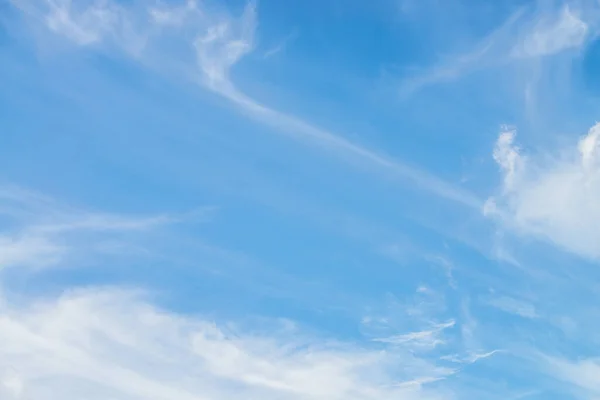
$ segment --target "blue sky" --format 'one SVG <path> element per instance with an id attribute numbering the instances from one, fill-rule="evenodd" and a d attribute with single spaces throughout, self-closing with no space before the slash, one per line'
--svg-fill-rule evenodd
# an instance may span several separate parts
<path id="1" fill-rule="evenodd" d="M 478 2 L 473 0 L 273 1 L 10 0 L 0 6 L 0 399 L 228 400 L 241 398 L 307 400 L 600 399 L 600 314 L 597 305 L 600 276 L 600 127 L 597 123 L 600 100 L 600 3 L 591 0 Z"/>

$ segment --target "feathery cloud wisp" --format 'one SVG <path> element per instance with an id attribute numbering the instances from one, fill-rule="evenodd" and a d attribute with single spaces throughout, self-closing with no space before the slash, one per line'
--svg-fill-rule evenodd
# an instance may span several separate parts
<path id="1" fill-rule="evenodd" d="M 9 267 L 27 267 L 38 268 L 59 264 L 72 250 L 94 244 L 99 245 L 98 238 L 115 232 L 140 234 L 151 231 L 161 226 L 187 221 L 202 221 L 212 212 L 212 208 L 200 209 L 192 213 L 177 215 L 166 214 L 147 217 L 135 217 L 86 211 L 62 205 L 50 198 L 15 187 L 0 187 L 0 216 L 13 223 L 0 230 L 0 270 Z M 65 240 L 73 236 L 76 240 Z"/>
<path id="2" fill-rule="evenodd" d="M 181 6 L 129 10 L 125 6 L 108 1 L 90 5 L 82 9 L 74 9 L 69 1 L 61 0 L 49 6 L 38 0 L 27 0 L 14 3 L 36 22 L 41 20 L 49 30 L 66 38 L 78 46 L 92 46 L 112 45 L 123 50 L 127 54 L 159 69 L 166 64 L 185 64 L 180 70 L 194 71 L 191 77 L 209 90 L 229 100 L 247 115 L 273 128 L 277 132 L 325 149 L 353 162 L 371 168 L 375 167 L 389 175 L 409 181 L 421 189 L 472 208 L 479 208 L 482 202 L 476 196 L 429 173 L 397 161 L 291 115 L 279 111 L 261 103 L 239 90 L 231 78 L 231 70 L 245 56 L 252 52 L 255 47 L 255 33 L 257 24 L 256 4 L 249 1 L 240 17 L 223 16 L 199 5 L 193 1 Z M 178 45 L 160 46 L 164 38 L 177 41 Z M 196 58 L 196 65 L 192 66 L 186 64 L 190 53 Z M 186 49 L 189 54 L 173 53 L 172 48 Z"/>

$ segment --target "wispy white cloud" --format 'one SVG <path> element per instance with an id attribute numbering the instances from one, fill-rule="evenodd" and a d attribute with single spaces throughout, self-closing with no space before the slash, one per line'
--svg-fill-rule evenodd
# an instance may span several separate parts
<path id="1" fill-rule="evenodd" d="M 61 259 L 66 250 L 63 246 L 58 243 L 43 236 L 28 234 L 17 236 L 0 235 L 0 271 L 4 268 L 23 265 L 37 268 L 55 264 Z"/>
<path id="2" fill-rule="evenodd" d="M 415 371 L 405 372 L 412 360 L 403 355 L 366 349 L 351 343 L 337 343 L 308 336 L 287 325 L 272 329 L 246 329 L 230 324 L 222 325 L 200 318 L 174 314 L 155 307 L 139 294 L 112 289 L 92 289 L 67 293 L 59 298 L 16 305 L 4 300 L 0 312 L 0 391 L 6 399 L 38 399 L 56 397 L 67 400 L 80 398 L 83 393 L 88 398 L 100 398 L 181 400 L 250 398 L 275 399 L 283 398 L 306 399 L 445 399 L 452 398 L 426 388 L 426 383 L 435 381 L 437 377 L 411 376 Z M 398 381 L 414 382 L 418 379 L 419 385 L 397 385 Z"/>
<path id="3" fill-rule="evenodd" d="M 113 42 L 133 56 L 152 66 L 164 64 L 166 58 L 170 64 L 185 63 L 189 57 L 172 53 L 171 48 L 187 48 L 188 52 L 195 55 L 197 71 L 190 73 L 202 86 L 227 99 L 238 107 L 247 115 L 295 139 L 306 142 L 336 153 L 343 158 L 371 169 L 375 166 L 387 175 L 410 181 L 419 188 L 469 207 L 477 208 L 482 204 L 476 196 L 419 169 L 402 163 L 348 140 L 341 136 L 315 126 L 292 115 L 280 112 L 259 102 L 239 90 L 230 77 L 231 70 L 245 56 L 255 49 L 255 33 L 257 24 L 256 3 L 249 2 L 240 17 L 232 17 L 206 9 L 194 3 L 188 3 L 182 7 L 167 7 L 129 10 L 120 5 L 115 6 L 109 1 L 80 10 L 73 11 L 70 2 L 65 0 L 58 2 L 56 7 L 47 7 L 44 2 L 37 0 L 23 0 L 15 3 L 36 20 L 43 21 L 47 28 L 67 38 L 77 45 L 86 46 L 103 42 Z M 163 36 L 176 40 L 178 44 L 161 47 Z M 58 13 L 62 16 L 58 19 L 64 22 L 49 24 L 48 19 Z M 152 47 L 167 51 L 168 57 L 161 51 L 150 51 Z M 177 70 L 195 70 L 187 66 Z M 147 21 L 144 25 L 139 21 Z"/>
<path id="4" fill-rule="evenodd" d="M 275 45 L 264 52 L 263 57 L 264 59 L 270 58 L 283 51 L 288 47 L 291 41 L 295 40 L 298 36 L 298 32 L 296 29 L 281 40 Z"/>
<path id="5" fill-rule="evenodd" d="M 402 99 L 408 99 L 417 92 L 429 86 L 444 83 L 451 82 L 467 74 L 489 62 L 488 59 L 489 53 L 496 40 L 493 33 L 488 39 L 477 45 L 475 49 L 466 53 L 448 57 L 434 66 L 418 72 L 411 75 L 400 83 L 399 94 Z"/>
<path id="6" fill-rule="evenodd" d="M 587 36 L 589 29 L 588 25 L 581 19 L 577 15 L 567 4 L 562 9 L 558 16 L 542 16 L 534 25 L 519 41 L 513 48 L 512 55 L 516 57 L 525 57 L 546 56 L 556 54 L 566 50 L 580 48 L 584 42 Z"/>
<path id="7" fill-rule="evenodd" d="M 504 296 L 494 297 L 486 302 L 493 307 L 511 314 L 515 314 L 524 318 L 537 318 L 538 316 L 534 305 L 530 303 L 510 297 Z"/>
<path id="8" fill-rule="evenodd" d="M 475 39 L 470 50 L 456 54 L 446 54 L 431 66 L 421 69 L 414 74 L 410 74 L 400 83 L 399 94 L 404 99 L 408 99 L 412 95 L 425 88 L 433 85 L 455 81 L 468 74 L 480 69 L 497 66 L 506 62 L 506 48 L 514 38 L 510 34 L 518 23 L 522 22 L 523 10 L 519 9 L 513 13 L 499 26 L 484 38 Z"/>
<path id="9" fill-rule="evenodd" d="M 31 298 L 12 291 L 0 274 L 0 397 L 8 399 L 44 399 L 51 394 L 68 400 L 86 396 L 90 398 L 151 399 L 230 399 L 242 397 L 306 399 L 419 399 L 444 400 L 454 398 L 452 384 L 441 387 L 435 385 L 457 378 L 458 369 L 447 366 L 434 350 L 446 341 L 446 331 L 454 327 L 455 321 L 434 323 L 441 299 L 435 292 L 421 287 L 413 305 L 406 309 L 407 317 L 425 325 L 426 329 L 375 341 L 357 338 L 355 342 L 338 342 L 327 337 L 313 336 L 297 328 L 295 324 L 261 320 L 261 324 L 215 323 L 212 319 L 180 314 L 162 309 L 137 289 L 97 288 L 69 291 L 58 297 Z M 24 218 L 28 224 L 21 231 L 39 233 L 45 244 L 62 246 L 55 262 L 74 267 L 72 259 L 64 260 L 72 248 L 86 242 L 89 231 L 100 230 L 103 237 L 118 241 L 122 231 L 146 232 L 182 217 L 137 219 L 101 213 L 93 214 L 69 207 L 47 197 L 14 188 L 0 188 L 0 198 L 27 212 L 14 214 L 14 219 Z M 29 268 L 48 257 L 40 244 L 33 241 L 19 262 Z M 58 228 L 34 230 L 40 214 L 53 216 L 44 225 Z M 86 257 L 96 257 L 90 246 L 80 246 Z M 7 266 L 16 266 L 14 256 Z"/>
<path id="10" fill-rule="evenodd" d="M 187 19 L 192 15 L 201 12 L 198 8 L 196 1 L 190 0 L 184 5 L 179 7 L 159 6 L 149 9 L 149 14 L 155 23 L 161 26 L 169 26 L 180 27 L 185 24 Z"/>
<path id="11" fill-rule="evenodd" d="M 476 340 L 480 335 L 476 330 L 477 320 L 464 310 L 461 318 L 441 318 L 447 312 L 448 302 L 446 296 L 427 287 L 422 286 L 417 289 L 414 297 L 404 301 L 393 300 L 389 306 L 388 314 L 370 316 L 362 321 L 367 335 L 374 337 L 375 342 L 384 343 L 395 349 L 401 349 L 411 354 L 417 354 L 426 359 L 454 363 L 446 368 L 454 374 L 459 372 L 461 367 L 467 364 L 471 364 L 495 354 L 497 350 L 490 351 L 484 350 L 482 345 Z"/>
<path id="12" fill-rule="evenodd" d="M 441 359 L 450 361 L 454 363 L 461 364 L 472 364 L 478 361 L 491 357 L 496 354 L 503 351 L 501 350 L 493 350 L 488 352 L 483 353 L 479 353 L 475 352 L 464 355 L 458 355 L 454 354 L 446 356 L 442 356 Z"/>
<path id="13" fill-rule="evenodd" d="M 210 207 L 185 214 L 177 215 L 166 214 L 147 217 L 135 217 L 87 211 L 63 205 L 47 197 L 15 187 L 0 187 L 0 215 L 10 222 L 0 228 L 0 269 L 11 267 L 30 267 L 37 268 L 59 264 L 63 258 L 75 249 L 83 246 L 86 238 L 88 243 L 102 249 L 96 234 L 106 234 L 112 232 L 144 233 L 165 225 L 189 221 L 197 222 L 205 220 L 214 209 Z M 122 248 L 126 247 L 124 242 L 119 244 Z M 74 240 L 65 240 L 70 235 Z"/>
<path id="14" fill-rule="evenodd" d="M 237 91 L 230 79 L 229 74 L 230 69 L 243 57 L 252 51 L 255 45 L 254 40 L 257 22 L 256 17 L 256 6 L 255 2 L 249 2 L 245 8 L 240 18 L 209 26 L 205 33 L 196 38 L 194 45 L 198 63 L 204 78 L 204 82 L 209 88 L 234 100 L 239 99 L 250 100 Z M 238 102 L 243 105 L 243 101 Z"/>
<path id="15" fill-rule="evenodd" d="M 147 39 L 153 32 L 143 25 L 144 18 L 139 19 L 132 10 L 117 2 L 106 1 L 84 2 L 65 0 L 42 1 L 10 0 L 10 2 L 30 18 L 32 23 L 41 24 L 51 32 L 64 38 L 80 46 L 91 46 L 98 47 L 109 43 L 134 56 L 138 54 L 144 49 Z"/>
<path id="16" fill-rule="evenodd" d="M 418 348 L 434 348 L 439 345 L 444 343 L 444 339 L 442 339 L 442 331 L 445 329 L 451 328 L 455 326 L 455 321 L 452 320 L 444 323 L 434 324 L 431 329 L 392 336 L 390 337 L 373 339 L 376 341 L 396 345 L 409 345 Z"/>
<path id="17" fill-rule="evenodd" d="M 494 151 L 494 157 L 500 166 L 505 180 L 499 194 L 489 199 L 483 211 L 488 215 L 498 217 L 511 227 L 523 232 L 546 238 L 566 249 L 594 259 L 600 257 L 600 205 L 597 200 L 600 195 L 600 162 L 598 158 L 598 138 L 600 134 L 600 125 L 595 125 L 579 141 L 577 145 L 562 149 L 550 156 L 545 154 L 527 155 L 515 145 L 515 130 L 506 130 L 501 133 Z"/>
<path id="18" fill-rule="evenodd" d="M 559 380 L 568 384 L 565 389 L 577 398 L 586 399 L 597 399 L 600 395 L 600 363 L 598 359 L 594 358 L 580 359 L 576 361 L 565 358 L 551 357 L 542 357 L 544 368 L 548 374 Z"/>
<path id="19" fill-rule="evenodd" d="M 254 33 L 256 13 L 255 5 L 250 2 L 240 20 L 238 30 L 225 26 L 219 26 L 210 30 L 207 35 L 195 42 L 200 67 L 208 87 L 236 104 L 251 116 L 295 138 L 312 143 L 369 165 L 379 167 L 400 178 L 408 179 L 419 187 L 442 197 L 450 199 L 471 207 L 477 206 L 479 200 L 473 195 L 426 172 L 398 162 L 376 152 L 363 147 L 333 133 L 310 124 L 289 114 L 282 113 L 259 102 L 241 92 L 229 78 L 229 69 L 254 48 Z"/>
<path id="20" fill-rule="evenodd" d="M 419 290 L 415 304 L 402 304 L 402 322 L 388 330 L 378 340 L 361 343 L 333 343 L 328 339 L 308 337 L 298 331 L 247 329 L 162 310 L 142 296 L 112 289 L 93 289 L 70 293 L 58 298 L 16 304 L 0 297 L 0 397 L 41 399 L 53 396 L 68 400 L 86 395 L 91 399 L 231 399 L 236 398 L 357 399 L 428 399 L 477 398 L 462 396 L 453 384 L 445 382 L 458 378 L 460 367 L 494 356 L 499 350 L 487 351 L 480 337 L 487 327 L 465 305 L 463 315 L 453 320 L 445 308 L 452 303 L 423 285 Z M 101 46 L 106 43 L 127 42 L 120 27 L 135 26 L 133 38 L 143 38 L 144 46 L 162 46 L 151 40 L 167 31 L 175 33 L 197 60 L 192 71 L 198 83 L 229 100 L 247 114 L 299 140 L 310 142 L 390 175 L 408 179 L 437 195 L 474 207 L 481 206 L 479 199 L 429 174 L 403 164 L 263 104 L 239 90 L 231 78 L 233 68 L 255 48 L 256 7 L 250 3 L 239 18 L 220 15 L 215 17 L 191 1 L 179 7 L 161 6 L 141 10 L 150 19 L 140 26 L 130 21 L 132 11 L 99 2 L 93 12 L 79 9 L 74 15 L 69 2 L 56 2 L 66 17 L 55 12 L 37 14 L 52 32 L 58 32 L 79 46 Z M 52 207 L 35 196 L 8 194 L 0 209 L 27 222 L 26 228 L 8 231 L 0 238 L 1 266 L 56 264 L 73 249 L 73 242 L 62 242 L 64 235 L 84 236 L 93 231 L 109 235 L 121 232 L 143 232 L 187 218 L 168 214 L 140 218 Z M 513 136 L 507 133 L 494 154 L 506 174 L 505 187 L 493 203 L 501 219 L 518 213 L 520 193 L 525 181 L 536 186 L 539 175 L 528 173 L 533 160 L 514 147 Z M 495 306 L 531 316 L 532 312 L 502 298 Z M 445 259 L 430 260 L 443 266 L 453 287 L 452 266 Z M 592 155 L 596 139 L 585 139 L 580 152 Z M 439 348 L 450 343 L 452 356 L 442 357 Z M 581 165 L 594 165 L 593 157 L 581 155 Z M 487 391 L 487 395 L 506 399 L 505 393 Z M 544 163 L 533 157 L 536 172 Z M 45 17 L 55 18 L 51 24 Z"/>
<path id="21" fill-rule="evenodd" d="M 68 1 L 50 2 L 48 4 L 50 10 L 46 17 L 46 21 L 48 28 L 57 33 L 65 35 L 69 39 L 81 45 L 87 45 L 95 43 L 101 40 L 103 34 L 111 34 L 115 27 L 115 23 L 119 20 L 120 9 L 109 3 L 98 3 L 92 7 L 76 10 L 73 4 Z"/>
<path id="22" fill-rule="evenodd" d="M 421 72 L 409 76 L 400 84 L 400 96 L 406 99 L 416 92 L 428 86 L 455 81 L 476 71 L 505 67 L 515 63 L 534 62 L 541 57 L 559 54 L 568 50 L 582 49 L 591 33 L 596 29 L 598 21 L 592 17 L 587 20 L 582 16 L 596 14 L 600 7 L 592 2 L 573 2 L 569 4 L 551 5 L 544 2 L 533 2 L 528 6 L 517 8 L 508 18 L 486 37 L 473 39 L 472 49 L 465 52 L 443 56 L 432 67 L 424 68 Z M 531 97 L 533 83 L 528 83 L 528 92 Z"/>

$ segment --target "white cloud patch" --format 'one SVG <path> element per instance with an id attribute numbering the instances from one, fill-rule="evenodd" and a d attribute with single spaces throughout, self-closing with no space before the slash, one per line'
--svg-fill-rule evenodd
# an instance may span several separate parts
<path id="1" fill-rule="evenodd" d="M 134 9 L 127 8 L 122 3 L 107 1 L 82 1 L 60 0 L 44 1 L 10 0 L 12 4 L 18 8 L 35 23 L 42 23 L 49 31 L 70 41 L 80 46 L 90 46 L 97 47 L 110 44 L 134 56 L 138 55 L 144 48 L 149 36 L 154 33 L 145 24 L 146 16 L 135 15 Z"/>
<path id="2" fill-rule="evenodd" d="M 512 54 L 516 57 L 525 57 L 546 56 L 556 54 L 566 50 L 578 48 L 585 42 L 589 29 L 588 25 L 567 5 L 561 11 L 557 16 L 549 17 L 545 16 L 536 21 L 532 29 L 525 34 L 514 48 Z"/>
<path id="3" fill-rule="evenodd" d="M 405 369 L 412 359 L 405 355 L 366 349 L 349 343 L 336 343 L 311 338 L 286 326 L 269 330 L 245 331 L 233 325 L 218 325 L 205 319 L 170 313 L 152 306 L 139 294 L 112 289 L 92 289 L 68 293 L 56 299 L 48 299 L 17 305 L 4 301 L 0 311 L 0 392 L 5 400 L 59 398 L 65 400 L 85 399 L 214 400 L 247 398 L 278 399 L 447 399 L 424 388 L 425 384 L 442 377 L 409 377 Z M 421 382 L 417 384 L 401 384 L 405 382 Z"/>
<path id="4" fill-rule="evenodd" d="M 191 0 L 181 7 L 155 7 L 149 9 L 149 14 L 154 22 L 158 25 L 163 26 L 180 27 L 185 24 L 186 20 L 192 15 L 200 12 L 195 1 Z"/>
<path id="5" fill-rule="evenodd" d="M 57 33 L 64 35 L 71 40 L 81 45 L 86 45 L 95 43 L 101 40 L 104 34 L 109 34 L 114 30 L 119 19 L 119 13 L 120 9 L 109 3 L 97 3 L 93 6 L 82 10 L 76 10 L 71 1 L 63 0 L 64 1 L 50 2 L 48 4 L 50 10 L 46 18 L 46 23 L 49 29 Z"/>
<path id="6" fill-rule="evenodd" d="M 484 209 L 485 214 L 499 217 L 506 223 L 520 231 L 544 237 L 566 249 L 591 258 L 600 258 L 600 167 L 600 160 L 598 156 L 598 138 L 600 134 L 600 123 L 590 129 L 588 133 L 580 139 L 577 145 L 563 150 L 553 156 L 541 155 L 526 155 L 515 146 L 515 131 L 506 131 L 501 133 L 494 151 L 494 157 L 500 166 L 504 176 L 504 183 L 500 194 L 488 200 Z"/>
<path id="7" fill-rule="evenodd" d="M 254 36 L 256 25 L 256 7 L 254 3 L 248 3 L 242 15 L 237 21 L 223 22 L 210 26 L 205 34 L 198 37 L 194 42 L 199 66 L 204 74 L 207 84 L 216 91 L 227 91 L 232 90 L 228 74 L 230 68 L 234 65 L 244 56 L 253 50 L 254 44 Z"/>

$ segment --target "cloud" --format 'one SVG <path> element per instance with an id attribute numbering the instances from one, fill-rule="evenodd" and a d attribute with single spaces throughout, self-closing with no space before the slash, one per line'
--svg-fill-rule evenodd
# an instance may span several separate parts
<path id="1" fill-rule="evenodd" d="M 194 43 L 198 64 L 204 75 L 205 81 L 208 87 L 220 93 L 227 94 L 236 92 L 230 79 L 229 74 L 230 68 L 237 63 L 240 59 L 253 50 L 256 25 L 256 6 L 254 2 L 248 3 L 239 19 L 213 25 L 208 28 L 206 33 L 196 39 Z"/>
<path id="2" fill-rule="evenodd" d="M 283 51 L 287 48 L 291 41 L 295 40 L 298 36 L 298 32 L 295 28 L 292 32 L 285 37 L 277 44 L 264 52 L 263 57 L 265 59 L 270 58 Z"/>
<path id="3" fill-rule="evenodd" d="M 512 55 L 516 57 L 527 57 L 546 56 L 556 54 L 570 49 L 579 48 L 585 42 L 589 29 L 588 25 L 575 14 L 567 4 L 561 11 L 558 16 L 547 17 L 543 17 L 538 20 L 530 31 L 525 34 L 517 45 L 513 48 Z"/>
<path id="4" fill-rule="evenodd" d="M 521 232 L 545 238 L 566 249 L 584 256 L 592 258 L 600 258 L 600 204 L 597 200 L 600 195 L 600 160 L 598 156 L 598 138 L 600 134 L 600 124 L 596 124 L 581 138 L 576 146 L 570 146 L 551 156 L 541 155 L 527 155 L 515 145 L 515 130 L 506 130 L 500 133 L 494 152 L 494 157 L 501 169 L 504 181 L 499 194 L 489 199 L 484 208 L 485 214 L 499 218 L 508 226 Z"/>
<path id="5" fill-rule="evenodd" d="M 261 319 L 258 324 L 251 320 L 235 323 L 182 314 L 158 307 L 151 296 L 139 288 L 103 287 L 88 286 L 84 289 L 66 285 L 65 292 L 57 296 L 44 293 L 37 297 L 12 290 L 6 275 L 0 274 L 0 399 L 42 399 L 52 396 L 67 400 L 85 397 L 91 399 L 232 399 L 236 398 L 287 399 L 418 399 L 441 400 L 452 399 L 452 386 L 438 387 L 441 382 L 457 379 L 457 369 L 446 367 L 447 361 L 439 359 L 433 341 L 445 342 L 444 331 L 454 326 L 454 321 L 427 324 L 430 332 L 399 335 L 392 340 L 371 341 L 360 337 L 353 341 L 339 342 L 330 337 L 305 332 L 293 323 Z M 107 240 L 124 245 L 123 232 L 146 233 L 174 221 L 185 220 L 178 216 L 136 218 L 96 212 L 92 213 L 66 205 L 45 196 L 13 187 L 0 187 L 0 217 L 15 220 L 14 224 L 2 225 L 1 238 L 24 237 L 19 258 L 0 251 L 0 255 L 11 257 L 6 267 L 26 266 L 28 273 L 36 273 L 31 268 L 50 258 L 41 249 L 59 250 L 53 263 L 75 269 L 78 259 L 98 258 L 92 245 Z M 436 294 L 421 288 L 419 300 L 407 312 L 411 318 L 428 322 L 435 318 L 440 300 Z M 77 250 L 85 257 L 75 259 L 67 257 Z M 40 243 L 28 238 L 34 233 L 39 234 Z M 171 253 L 168 260 L 171 267 L 177 256 Z M 260 275 L 260 271 L 252 265 L 252 275 Z"/>
<path id="6" fill-rule="evenodd" d="M 254 31 L 256 24 L 256 9 L 254 3 L 249 3 L 239 21 L 236 29 L 227 24 L 211 28 L 207 34 L 195 41 L 199 65 L 204 74 L 204 79 L 210 89 L 230 100 L 251 116 L 277 130 L 300 140 L 309 142 L 352 158 L 371 166 L 376 166 L 398 177 L 410 180 L 419 187 L 437 195 L 470 207 L 476 207 L 480 202 L 475 196 L 425 172 L 400 163 L 374 151 L 365 148 L 333 133 L 312 125 L 291 115 L 280 112 L 261 103 L 241 92 L 229 78 L 229 69 L 254 48 Z"/>
<path id="7" fill-rule="evenodd" d="M 149 9 L 149 13 L 152 19 L 157 25 L 162 26 L 181 27 L 191 15 L 196 14 L 200 12 L 195 1 L 189 0 L 185 5 L 178 7 L 155 7 Z"/>
<path id="8" fill-rule="evenodd" d="M 544 366 L 547 372 L 554 377 L 569 385 L 568 390 L 577 394 L 577 398 L 598 398 L 600 395 L 600 362 L 596 359 L 582 359 L 575 361 L 563 358 L 549 357 L 543 357 L 544 362 Z"/>
<path id="9" fill-rule="evenodd" d="M 455 355 L 443 356 L 442 359 L 450 361 L 454 363 L 461 364 L 472 364 L 481 360 L 491 357 L 496 354 L 502 352 L 502 350 L 493 350 L 488 352 L 483 353 L 479 353 L 473 352 L 463 356 Z"/>
<path id="10" fill-rule="evenodd" d="M 65 36 L 69 39 L 80 45 L 89 45 L 97 42 L 101 40 L 104 34 L 111 34 L 119 20 L 119 16 L 121 9 L 115 5 L 105 2 L 98 2 L 88 8 L 87 7 L 82 10 L 76 10 L 71 1 L 67 0 L 53 2 L 48 2 L 49 11 L 46 17 L 46 23 L 49 29 Z"/>
<path id="11" fill-rule="evenodd" d="M 441 337 L 443 330 L 454 327 L 456 322 L 452 320 L 444 323 L 433 324 L 431 329 L 392 336 L 385 338 L 378 338 L 373 340 L 380 342 L 397 345 L 409 345 L 412 347 L 430 349 L 444 343 L 444 339 Z"/>
<path id="12" fill-rule="evenodd" d="M 524 9 L 517 9 L 501 24 L 483 38 L 472 38 L 469 50 L 451 54 L 444 54 L 431 66 L 419 69 L 416 73 L 409 75 L 400 85 L 399 94 L 405 101 L 417 92 L 427 87 L 443 83 L 452 82 L 481 69 L 500 66 L 507 62 L 507 50 L 515 41 L 514 32 L 517 26 L 523 23 Z"/>
<path id="13" fill-rule="evenodd" d="M 285 134 L 294 139 L 337 153 L 340 157 L 371 170 L 375 168 L 386 175 L 410 181 L 421 189 L 472 208 L 481 207 L 481 201 L 475 196 L 426 172 L 402 163 L 346 139 L 341 136 L 315 126 L 292 115 L 281 112 L 261 103 L 239 90 L 230 77 L 231 69 L 255 49 L 255 33 L 257 25 L 256 3 L 249 2 L 240 16 L 236 17 L 190 2 L 181 7 L 140 8 L 133 5 L 131 9 L 107 1 L 92 4 L 83 9 L 74 9 L 68 0 L 58 1 L 52 8 L 39 0 L 13 0 L 15 4 L 36 22 L 42 21 L 47 29 L 68 39 L 76 45 L 88 47 L 111 42 L 145 64 L 160 69 L 167 65 L 180 65 L 175 69 L 178 73 L 185 71 L 205 88 L 229 100 L 248 116 L 273 128 L 275 132 Z M 195 56 L 195 66 L 188 65 L 189 53 Z"/>
<path id="14" fill-rule="evenodd" d="M 501 382 L 505 372 L 521 372 L 517 356 L 505 371 L 496 363 L 492 371 L 467 365 L 486 359 L 485 364 L 495 362 L 497 351 L 486 351 L 490 341 L 500 346 L 513 339 L 508 332 L 492 332 L 479 308 L 464 306 L 463 316 L 454 318 L 452 309 L 485 284 L 473 278 L 467 266 L 455 271 L 462 285 L 446 295 L 443 284 L 438 294 L 422 285 L 415 303 L 405 302 L 385 316 L 401 320 L 374 340 L 347 339 L 340 344 L 327 335 L 320 336 L 270 322 L 263 325 L 215 322 L 213 318 L 193 316 L 162 308 L 143 294 L 112 288 L 90 288 L 72 291 L 57 297 L 18 299 L 0 297 L 0 398 L 43 399 L 50 397 L 65 399 L 236 399 L 240 398 L 281 399 L 393 399 L 510 398 L 501 390 L 488 390 L 485 374 Z M 180 7 L 160 6 L 142 9 L 148 20 L 141 27 L 125 3 L 113 9 L 108 2 L 91 3 L 99 10 L 72 9 L 75 3 L 59 2 L 63 16 L 50 12 L 49 29 L 80 46 L 95 49 L 120 42 L 126 26 L 137 26 L 134 37 L 149 38 L 144 49 L 162 48 L 164 38 L 178 37 L 195 59 L 193 74 L 202 86 L 228 99 L 255 118 L 295 138 L 312 143 L 395 176 L 406 177 L 430 191 L 470 206 L 480 206 L 478 199 L 434 177 L 263 104 L 243 93 L 233 82 L 235 66 L 256 47 L 256 9 L 253 3 L 246 7 L 240 17 L 214 16 L 191 1 Z M 0 190 L 0 210 L 18 223 L 7 226 L 0 237 L 0 264 L 9 267 L 58 265 L 73 251 L 84 251 L 95 257 L 89 245 L 102 238 L 122 246 L 121 233 L 144 234 L 164 225 L 186 220 L 186 216 L 167 214 L 144 216 L 127 216 L 68 207 L 41 196 Z M 547 159 L 527 156 L 514 145 L 514 133 L 505 132 L 494 155 L 505 174 L 504 185 L 494 202 L 498 216 L 512 222 L 512 200 L 527 183 L 535 183 Z M 371 275 L 394 274 L 385 283 L 396 293 L 406 289 L 425 269 L 417 265 L 418 273 L 381 269 L 374 259 L 378 271 L 364 270 L 369 277 L 364 286 L 383 280 L 370 281 Z M 251 262 L 236 278 L 246 284 L 253 279 L 280 292 L 290 292 L 284 277 L 267 278 Z M 204 263 L 182 249 L 186 244 L 180 244 L 169 255 L 165 274 L 176 273 L 173 258 L 182 256 L 194 267 Z M 596 140 L 593 135 L 580 145 L 582 168 L 593 169 Z M 535 313 L 505 299 L 498 299 L 496 306 L 530 315 Z M 485 387 L 484 396 L 465 396 L 460 387 L 466 380 L 470 387 Z M 440 258 L 436 262 L 443 266 L 451 283 L 452 264 Z M 304 296 L 320 297 L 311 285 L 301 287 Z M 466 259 L 480 271 L 480 258 Z M 223 274 L 224 267 L 215 261 L 210 267 Z M 371 261 L 360 258 L 357 270 Z M 319 298 L 313 304 L 332 307 Z M 336 285 L 356 287 L 336 279 Z M 484 271 L 493 276 L 498 271 L 492 268 Z M 174 278 L 179 283 L 191 275 Z M 529 385 L 539 383 L 525 377 Z M 342 333 L 350 336 L 356 332 L 348 330 Z M 145 52 L 145 60 L 155 60 Z M 160 280 L 162 274 L 147 279 Z M 166 51 L 165 58 L 177 52 Z M 149 264 L 161 264 L 162 258 Z"/>
<path id="15" fill-rule="evenodd" d="M 513 314 L 520 316 L 524 318 L 528 318 L 532 319 L 538 317 L 538 315 L 534 306 L 535 305 L 510 297 L 503 296 L 499 297 L 495 297 L 486 302 L 491 306 L 508 313 Z"/>
<path id="16" fill-rule="evenodd" d="M 26 235 L 14 237 L 0 235 L 0 270 L 9 267 L 19 266 L 42 267 L 56 264 L 62 257 L 66 250 L 63 246 L 45 237 L 25 234 Z"/>
<path id="17" fill-rule="evenodd" d="M 42 399 L 54 397 L 66 400 L 80 398 L 82 394 L 91 399 L 117 398 L 124 399 L 189 400 L 208 399 L 215 400 L 241 398 L 282 399 L 446 399 L 423 386 L 437 377 L 413 377 L 409 380 L 421 379 L 419 385 L 395 385 L 404 378 L 410 378 L 402 369 L 411 359 L 394 353 L 367 349 L 348 343 L 337 343 L 307 336 L 284 325 L 270 329 L 243 329 L 236 325 L 215 323 L 201 318 L 175 314 L 152 306 L 141 293 L 104 288 L 73 291 L 54 299 L 39 300 L 17 305 L 4 300 L 0 312 L 0 391 L 5 399 Z"/>
<path id="18" fill-rule="evenodd" d="M 133 11 L 138 7 L 132 2 L 132 10 L 117 2 L 103 1 L 84 2 L 67 0 L 39 1 L 17 0 L 10 0 L 12 4 L 19 9 L 36 25 L 40 24 L 51 32 L 66 39 L 79 46 L 98 47 L 110 45 L 123 50 L 134 57 L 144 49 L 147 39 L 153 32 L 147 29 L 143 21 L 147 18 L 139 18 Z"/>
<path id="19" fill-rule="evenodd" d="M 490 50 L 492 49 L 499 30 L 488 38 L 477 45 L 475 49 L 469 52 L 450 57 L 431 68 L 427 68 L 423 71 L 413 75 L 400 84 L 399 94 L 401 98 L 405 100 L 409 99 L 412 95 L 426 87 L 442 83 L 451 82 L 470 72 L 481 67 L 483 63 L 488 63 Z"/>
<path id="20" fill-rule="evenodd" d="M 104 243 L 102 237 L 112 233 L 127 233 L 142 234 L 162 226 L 189 221 L 195 222 L 204 221 L 212 213 L 213 208 L 209 207 L 185 214 L 177 215 L 166 214 L 147 217 L 136 217 L 88 211 L 67 206 L 45 196 L 13 186 L 0 187 L 0 215 L 5 223 L 0 226 L 0 270 L 10 267 L 22 267 L 39 268 L 58 264 L 67 256 L 74 251 L 93 246 L 100 248 L 111 243 Z M 127 238 L 121 237 L 120 248 L 126 247 Z"/>
<path id="21" fill-rule="evenodd" d="M 407 99 L 416 92 L 428 86 L 455 81 L 476 71 L 503 68 L 520 63 L 536 62 L 537 58 L 560 54 L 569 50 L 574 50 L 582 48 L 598 23 L 592 17 L 599 10 L 598 5 L 591 2 L 582 2 L 576 5 L 565 5 L 559 8 L 534 2 L 533 4 L 515 9 L 504 22 L 484 38 L 474 38 L 472 49 L 465 52 L 445 55 L 431 67 L 425 68 L 420 72 L 405 79 L 400 86 L 400 94 L 402 98 Z M 532 83 L 528 83 L 528 92 L 532 91 Z M 590 16 L 587 22 L 580 15 Z M 536 64 L 535 70 L 541 68 Z M 533 6 L 537 9 L 530 10 Z"/>

